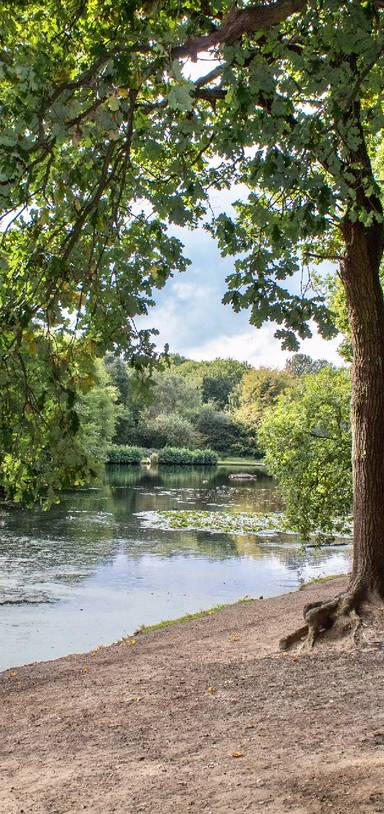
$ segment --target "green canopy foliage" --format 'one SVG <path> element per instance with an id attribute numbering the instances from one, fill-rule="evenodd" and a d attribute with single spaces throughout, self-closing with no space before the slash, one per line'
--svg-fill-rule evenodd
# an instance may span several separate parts
<path id="1" fill-rule="evenodd" d="M 260 423 L 266 410 L 274 404 L 279 394 L 287 388 L 294 384 L 294 378 L 287 372 L 265 367 L 248 370 L 244 375 L 240 383 L 232 395 L 232 412 L 234 419 L 242 425 L 249 437 L 253 439 L 253 448 L 260 453 L 260 446 L 258 440 L 258 432 Z"/>
<path id="2" fill-rule="evenodd" d="M 345 517 L 350 514 L 352 504 L 351 439 L 350 411 L 351 387 L 349 370 L 335 370 L 328 367 L 317 373 L 302 378 L 296 386 L 287 390 L 279 396 L 277 404 L 264 414 L 259 431 L 259 439 L 266 452 L 266 462 L 268 469 L 277 479 L 286 503 L 286 513 L 292 529 L 297 530 L 307 539 L 311 533 L 321 533 L 331 537 L 335 528 L 341 531 L 345 528 Z"/>
<path id="3" fill-rule="evenodd" d="M 325 367 L 333 366 L 326 360 L 322 359 L 312 359 L 309 355 L 302 353 L 295 353 L 286 361 L 285 369 L 290 375 L 299 377 L 317 373 Z"/>
<path id="4" fill-rule="evenodd" d="M 218 358 L 211 361 L 195 361 L 185 359 L 183 363 L 177 362 L 177 373 L 196 384 L 201 390 L 203 403 L 214 402 L 217 409 L 223 410 L 229 406 L 231 394 L 234 389 L 240 382 L 244 374 L 250 367 L 248 363 L 229 358 Z"/>
<path id="5" fill-rule="evenodd" d="M 1 109 L 0 156 L 0 210 L 2 214 L 0 304 L 0 385 L 3 392 L 11 380 L 23 382 L 23 397 L 13 402 L 17 417 L 3 409 L 2 482 L 7 485 L 13 477 L 22 493 L 23 468 L 31 447 L 46 451 L 56 443 L 53 415 L 62 417 L 58 441 L 77 433 L 75 403 L 88 373 L 79 374 L 86 347 L 99 356 L 114 348 L 126 354 L 138 368 L 153 364 L 154 351 L 150 333 L 136 330 L 134 317 L 147 311 L 154 287 L 163 286 L 169 275 L 187 267 L 180 242 L 169 233 L 168 224 L 195 226 L 206 210 L 209 190 L 241 183 L 249 187 L 248 197 L 237 204 L 235 217 L 222 212 L 210 225 L 223 253 L 237 256 L 225 299 L 236 311 L 246 307 L 255 326 L 271 319 L 279 324 L 276 333 L 286 347 L 297 351 L 299 339 L 310 336 L 314 321 L 325 337 L 336 331 L 323 294 L 313 289 L 305 271 L 314 259 L 339 258 L 341 225 L 359 223 L 367 233 L 382 221 L 380 181 L 370 162 L 383 129 L 382 86 L 384 58 L 381 0 L 279 0 L 266 4 L 233 6 L 232 0 L 144 3 L 122 0 L 4 2 L 1 11 L 0 91 Z M 197 79 L 189 79 L 185 59 L 196 61 L 209 49 L 216 62 L 207 72 L 201 61 Z M 47 397 L 35 377 L 34 343 L 42 344 Z M 40 441 L 34 428 L 43 417 L 53 427 Z M 73 459 L 68 466 L 81 471 L 83 465 Z M 71 355 L 62 349 L 70 336 Z"/>

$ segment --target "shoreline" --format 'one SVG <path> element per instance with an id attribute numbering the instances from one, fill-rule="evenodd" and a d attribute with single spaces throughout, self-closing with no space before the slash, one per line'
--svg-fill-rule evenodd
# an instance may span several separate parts
<path id="1" fill-rule="evenodd" d="M 346 578 L 348 574 L 336 574 L 312 579 L 307 582 L 302 584 L 291 590 L 273 597 L 265 597 L 262 595 L 258 597 L 245 596 L 233 602 L 222 603 L 194 612 L 184 614 L 178 617 L 159 620 L 159 621 L 148 625 L 142 624 L 131 633 L 125 635 L 108 643 L 95 645 L 87 650 L 76 651 L 71 651 L 63 655 L 55 657 L 51 659 L 41 659 L 30 661 L 20 665 L 11 665 L 8 667 L 0 669 L 0 678 L 5 673 L 12 671 L 16 671 L 36 665 L 48 663 L 53 663 L 63 659 L 78 655 L 86 656 L 103 648 L 108 648 L 126 641 L 132 640 L 132 638 L 168 628 L 173 626 L 182 625 L 202 618 L 209 617 L 224 610 L 255 602 L 266 601 L 269 599 L 282 597 L 298 591 L 302 591 L 311 586 L 326 583 L 334 579 Z"/>
<path id="2" fill-rule="evenodd" d="M 382 801 L 382 750 L 377 712 L 384 706 L 384 665 L 380 647 L 355 648 L 350 637 L 331 646 L 321 641 L 312 652 L 279 652 L 278 639 L 297 626 L 306 602 L 321 600 L 345 588 L 346 577 L 340 577 L 274 598 L 239 603 L 179 624 L 172 624 L 92 651 L 17 668 L 0 673 L 0 703 L 2 795 L 1 814 L 77 814 L 85 809 L 93 814 L 158 814 L 230 814 L 265 812 L 269 814 L 339 814 L 357 811 L 367 814 L 379 810 Z"/>

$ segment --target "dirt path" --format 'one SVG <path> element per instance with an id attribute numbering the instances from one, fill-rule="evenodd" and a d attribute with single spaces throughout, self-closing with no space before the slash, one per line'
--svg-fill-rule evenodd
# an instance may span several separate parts
<path id="1" fill-rule="evenodd" d="M 149 812 L 153 814 L 225 814 L 254 812 L 303 814 L 384 812 L 384 689 L 383 628 L 379 618 L 373 640 L 362 649 L 354 649 L 349 641 L 331 648 L 319 645 L 312 654 L 282 654 L 276 649 L 280 635 L 298 624 L 305 603 L 335 592 L 343 585 L 339 580 L 302 592 L 233 607 L 195 621 L 137 637 L 136 643 L 125 642 L 93 652 L 0 673 L 0 749 L 1 753 L 0 808 L 1 814 L 60 814 L 86 811 L 99 814 Z"/>

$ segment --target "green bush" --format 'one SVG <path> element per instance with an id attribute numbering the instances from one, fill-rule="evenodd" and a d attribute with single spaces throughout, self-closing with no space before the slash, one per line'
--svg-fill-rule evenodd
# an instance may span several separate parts
<path id="1" fill-rule="evenodd" d="M 158 464 L 177 465 L 216 465 L 218 460 L 217 454 L 211 450 L 192 450 L 185 448 L 165 447 L 158 452 Z"/>
<path id="2" fill-rule="evenodd" d="M 217 465 L 218 459 L 218 454 L 214 451 L 210 449 L 203 449 L 201 450 L 195 450 L 193 453 L 194 458 L 193 463 L 200 465 Z"/>
<path id="3" fill-rule="evenodd" d="M 140 464 L 143 454 L 143 450 L 140 448 L 135 446 L 119 445 L 115 445 L 108 448 L 106 462 L 108 464 Z"/>

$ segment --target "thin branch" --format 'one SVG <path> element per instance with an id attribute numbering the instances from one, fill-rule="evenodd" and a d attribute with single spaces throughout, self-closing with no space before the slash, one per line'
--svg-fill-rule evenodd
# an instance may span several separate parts
<path id="1" fill-rule="evenodd" d="M 339 262 L 344 260 L 344 257 L 342 255 L 330 254 L 326 254 L 324 255 L 311 252 L 305 252 L 304 256 L 305 260 L 306 258 L 310 258 L 322 260 L 331 260 Z"/>

